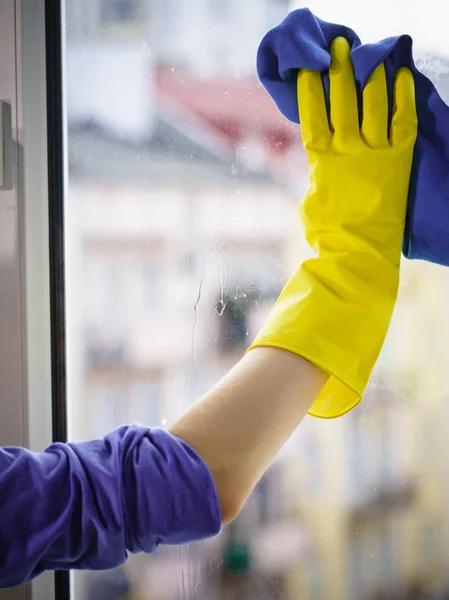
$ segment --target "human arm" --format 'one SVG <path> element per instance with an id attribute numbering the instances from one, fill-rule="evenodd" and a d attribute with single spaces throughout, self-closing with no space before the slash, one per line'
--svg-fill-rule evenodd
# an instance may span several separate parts
<path id="1" fill-rule="evenodd" d="M 335 417 L 358 402 L 383 341 L 395 301 L 399 275 L 400 251 L 416 123 L 413 102 L 413 82 L 402 74 L 397 81 L 392 133 L 387 139 L 386 90 L 379 70 L 365 93 L 365 118 L 360 132 L 354 108 L 355 90 L 346 52 L 331 67 L 331 130 L 327 121 L 320 78 L 307 71 L 297 78 L 304 143 L 309 157 L 311 184 L 302 209 L 308 240 L 317 252 L 316 259 L 302 263 L 289 281 L 251 350 L 234 370 L 172 428 L 172 434 L 140 428 L 123 428 L 104 439 L 81 444 L 59 444 L 37 455 L 20 448 L 0 450 L 0 586 L 18 585 L 46 569 L 78 568 L 101 569 L 115 567 L 126 559 L 126 550 L 151 552 L 159 543 L 182 543 L 216 534 L 222 522 L 235 517 L 257 481 L 306 412 L 319 400 L 315 414 Z"/>
<path id="2" fill-rule="evenodd" d="M 308 361 L 297 355 L 277 348 L 257 348 L 245 356 L 214 389 L 171 428 L 171 433 L 189 443 L 205 460 L 213 476 L 219 497 L 223 522 L 227 523 L 236 517 L 259 479 L 306 414 L 327 379 L 326 373 Z"/>
<path id="3" fill-rule="evenodd" d="M 365 89 L 363 97 L 364 117 L 360 128 L 354 79 L 347 40 L 339 39 L 333 43 L 330 76 L 330 125 L 327 115 L 320 73 L 303 70 L 298 75 L 298 93 L 304 145 L 309 158 L 310 184 L 301 208 L 307 238 L 317 256 L 301 264 L 288 282 L 250 351 L 236 368 L 210 394 L 175 425 L 172 431 L 195 448 L 210 467 L 220 498 L 224 520 L 235 517 L 256 482 L 306 413 L 326 418 L 340 416 L 358 404 L 383 343 L 394 307 L 398 288 L 401 246 L 404 228 L 408 189 L 417 125 L 413 78 L 409 71 L 400 70 L 395 83 L 392 123 L 389 131 L 387 90 L 383 64 L 378 67 Z"/>

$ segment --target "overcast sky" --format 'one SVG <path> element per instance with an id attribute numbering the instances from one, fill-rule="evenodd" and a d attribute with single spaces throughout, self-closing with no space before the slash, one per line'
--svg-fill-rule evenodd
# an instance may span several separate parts
<path id="1" fill-rule="evenodd" d="M 351 27 L 355 30 L 364 42 L 369 42 L 399 34 L 408 33 L 413 37 L 416 47 L 435 51 L 443 55 L 449 56 L 449 0 L 298 0 L 292 0 L 292 8 L 307 6 L 319 17 L 324 20 L 342 23 Z"/>

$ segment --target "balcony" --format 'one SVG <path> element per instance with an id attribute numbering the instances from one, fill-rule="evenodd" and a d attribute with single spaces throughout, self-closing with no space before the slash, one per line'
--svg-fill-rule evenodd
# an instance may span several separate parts
<path id="1" fill-rule="evenodd" d="M 93 343 L 88 344 L 86 349 L 85 358 L 86 370 L 90 372 L 107 368 L 114 368 L 126 366 L 128 363 L 126 348 L 124 342 L 119 342 L 112 345 L 93 344 Z"/>
<path id="2" fill-rule="evenodd" d="M 390 513 L 401 511 L 408 508 L 413 505 L 417 495 L 417 484 L 412 480 L 404 480 L 385 483 L 375 488 L 369 493 L 361 493 L 358 499 L 352 506 L 349 519 L 351 528 L 358 531 L 361 526 L 379 519 L 383 519 Z"/>

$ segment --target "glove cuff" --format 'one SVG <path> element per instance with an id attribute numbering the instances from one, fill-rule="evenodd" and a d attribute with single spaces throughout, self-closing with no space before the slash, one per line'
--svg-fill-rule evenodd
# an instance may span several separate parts
<path id="1" fill-rule="evenodd" d="M 399 280 L 399 268 L 377 254 L 369 255 L 343 254 L 334 256 L 318 257 L 303 263 L 285 287 L 257 338 L 248 350 L 263 346 L 277 347 L 297 354 L 315 364 L 329 374 L 329 379 L 309 412 L 312 415 L 323 418 L 335 418 L 348 412 L 359 403 L 383 344 L 395 305 Z"/>

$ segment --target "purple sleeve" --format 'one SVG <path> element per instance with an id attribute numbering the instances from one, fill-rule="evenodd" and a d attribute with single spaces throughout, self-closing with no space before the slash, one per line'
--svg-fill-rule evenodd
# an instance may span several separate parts
<path id="1" fill-rule="evenodd" d="M 220 532 L 221 520 L 218 498 L 210 472 L 200 457 L 187 444 L 163 431 L 136 426 L 118 428 L 103 439 L 83 443 L 53 444 L 43 453 L 34 453 L 22 448 L 0 448 L 0 587 L 14 587 L 49 569 L 110 569 L 126 561 L 127 552 L 151 552 L 160 544 L 182 544 L 212 536 Z"/>

